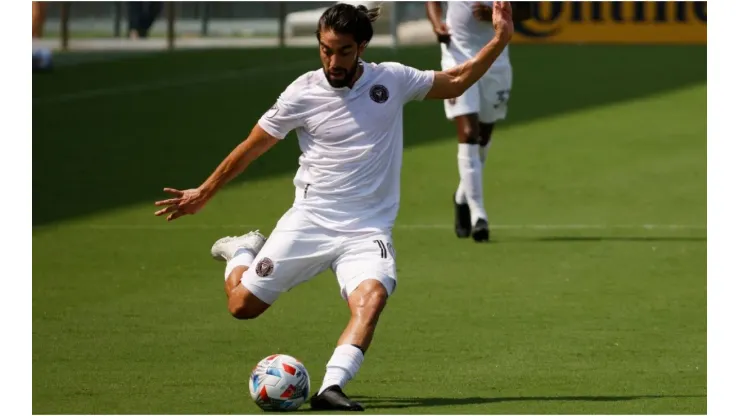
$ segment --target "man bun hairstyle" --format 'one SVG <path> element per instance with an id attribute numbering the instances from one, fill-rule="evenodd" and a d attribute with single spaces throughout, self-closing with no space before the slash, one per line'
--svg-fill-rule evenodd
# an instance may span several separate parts
<path id="1" fill-rule="evenodd" d="M 373 23 L 376 21 L 380 14 L 380 9 L 381 8 L 377 7 L 370 9 L 363 5 L 360 5 L 356 7 L 359 11 L 366 14 L 371 23 Z"/>
<path id="2" fill-rule="evenodd" d="M 369 43 L 372 38 L 374 33 L 372 23 L 376 21 L 380 13 L 380 8 L 375 8 L 369 9 L 363 5 L 356 6 L 344 3 L 339 3 L 325 10 L 319 20 L 316 35 L 318 39 L 321 31 L 328 30 L 341 34 L 352 35 L 357 44 Z"/>

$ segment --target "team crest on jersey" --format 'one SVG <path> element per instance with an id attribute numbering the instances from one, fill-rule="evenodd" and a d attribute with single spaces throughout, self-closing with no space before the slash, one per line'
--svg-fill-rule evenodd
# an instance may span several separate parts
<path id="1" fill-rule="evenodd" d="M 267 118 L 271 118 L 273 117 L 277 114 L 279 110 L 277 102 L 266 112 L 266 116 Z"/>
<path id="2" fill-rule="evenodd" d="M 369 94 L 371 99 L 377 103 L 383 103 L 387 101 L 389 97 L 389 91 L 385 86 L 381 85 L 374 85 L 370 90 Z"/>
<path id="3" fill-rule="evenodd" d="M 272 260 L 266 257 L 260 260 L 256 266 L 255 270 L 256 274 L 260 277 L 267 277 L 273 272 L 274 268 L 274 264 Z"/>

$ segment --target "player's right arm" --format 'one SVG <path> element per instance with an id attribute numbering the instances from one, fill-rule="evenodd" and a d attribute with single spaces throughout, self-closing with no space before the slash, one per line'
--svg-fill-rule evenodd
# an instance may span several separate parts
<path id="1" fill-rule="evenodd" d="M 254 127 L 248 137 L 241 143 L 224 159 L 210 176 L 197 189 L 179 190 L 165 187 L 164 191 L 172 194 L 172 198 L 155 202 L 156 206 L 165 207 L 155 212 L 158 217 L 169 213 L 166 220 L 170 221 L 187 214 L 195 214 L 226 184 L 246 169 L 250 164 L 280 141 L 290 132 L 302 124 L 302 106 L 296 96 L 296 91 L 300 91 L 294 83 L 283 93 L 274 106 L 265 113 Z"/>
<path id="2" fill-rule="evenodd" d="M 495 34 L 493 39 L 472 58 L 457 66 L 444 71 L 435 72 L 433 84 L 425 99 L 448 99 L 458 97 L 482 77 L 488 70 L 495 60 L 502 52 L 510 40 L 513 33 L 512 9 L 510 2 L 494 2 L 492 14 L 492 20 Z"/>
<path id="3" fill-rule="evenodd" d="M 276 144 L 280 140 L 267 133 L 258 123 L 247 138 L 241 143 L 223 160 L 212 174 L 197 188 L 182 190 L 164 187 L 164 191 L 170 193 L 173 197 L 169 199 L 157 201 L 154 205 L 165 207 L 155 212 L 156 217 L 168 214 L 167 221 L 171 221 L 187 214 L 194 214 L 204 207 L 209 200 L 227 183 L 241 173 L 255 160 Z"/>
<path id="4" fill-rule="evenodd" d="M 280 141 L 279 139 L 269 134 L 258 124 L 256 124 L 247 138 L 234 149 L 221 163 L 206 181 L 198 188 L 208 200 L 220 189 L 227 183 L 244 171 L 251 163 Z"/>

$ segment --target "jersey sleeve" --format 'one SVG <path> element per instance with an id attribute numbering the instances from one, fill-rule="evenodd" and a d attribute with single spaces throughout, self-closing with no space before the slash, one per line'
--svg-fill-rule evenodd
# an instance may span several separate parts
<path id="1" fill-rule="evenodd" d="M 430 90 L 433 84 L 435 71 L 431 70 L 422 71 L 415 68 L 398 63 L 393 62 L 385 64 L 398 80 L 400 88 L 404 98 L 404 102 L 417 101 L 423 100 Z"/>
<path id="2" fill-rule="evenodd" d="M 273 106 L 262 115 L 257 124 L 269 134 L 278 139 L 283 139 L 293 130 L 303 126 L 305 109 L 304 111 L 305 106 L 301 99 L 299 92 L 300 88 L 297 87 L 295 82 L 285 90 L 279 97 Z"/>

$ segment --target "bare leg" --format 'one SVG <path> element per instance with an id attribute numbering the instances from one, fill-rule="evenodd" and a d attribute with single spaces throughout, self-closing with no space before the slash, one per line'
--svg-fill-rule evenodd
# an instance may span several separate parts
<path id="1" fill-rule="evenodd" d="M 355 375 L 361 366 L 364 356 L 370 345 L 381 313 L 385 306 L 388 294 L 384 286 L 378 280 L 365 280 L 349 296 L 348 303 L 351 313 L 350 321 L 340 337 L 333 355 L 327 364 L 327 371 L 318 394 L 311 399 L 311 407 L 316 410 L 345 410 L 354 411 L 363 410 L 362 405 L 349 399 L 341 390 Z"/>
<path id="2" fill-rule="evenodd" d="M 225 282 L 225 290 L 228 301 L 228 308 L 233 317 L 240 319 L 253 319 L 259 316 L 269 308 L 270 304 L 264 302 L 248 290 L 241 282 L 242 275 L 248 270 L 248 266 L 237 266 L 229 275 Z"/>
<path id="3" fill-rule="evenodd" d="M 47 5 L 43 2 L 37 1 L 32 1 L 32 38 L 40 38 L 43 36 L 43 32 L 46 15 L 46 9 Z"/>
<path id="4" fill-rule="evenodd" d="M 346 344 L 355 345 L 365 353 L 368 349 L 372 340 L 374 333 L 376 327 L 387 298 L 387 294 L 384 286 L 378 280 L 366 280 L 357 287 L 349 297 L 348 303 L 351 313 L 351 317 L 349 323 L 340 337 L 337 344 L 338 346 Z"/>

